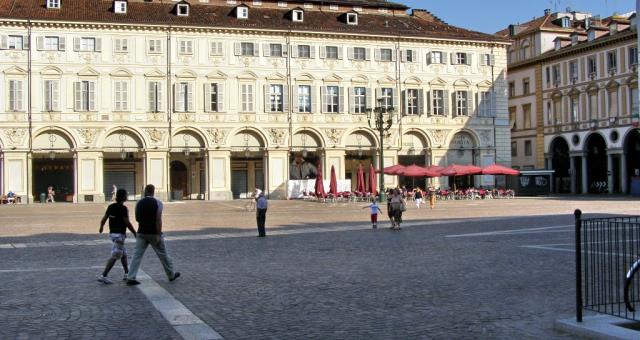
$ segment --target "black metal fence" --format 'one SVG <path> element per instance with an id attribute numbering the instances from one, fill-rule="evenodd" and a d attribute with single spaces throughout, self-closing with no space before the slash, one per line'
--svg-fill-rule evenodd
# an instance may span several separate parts
<path id="1" fill-rule="evenodd" d="M 640 258 L 640 217 L 618 217 L 581 219 L 581 210 L 575 210 L 576 269 L 576 301 L 577 321 L 581 323 L 583 309 L 632 320 L 640 320 L 640 312 L 635 312 L 635 308 L 640 309 L 640 271 L 628 280 L 633 265 L 640 266 L 640 262 L 636 263 Z M 630 309 L 625 302 L 625 292 L 627 302 Z"/>

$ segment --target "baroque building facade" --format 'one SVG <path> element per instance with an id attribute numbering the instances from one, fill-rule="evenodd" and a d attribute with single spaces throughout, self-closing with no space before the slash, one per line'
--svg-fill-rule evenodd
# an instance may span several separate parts
<path id="1" fill-rule="evenodd" d="M 553 13 L 547 10 L 544 16 L 497 33 L 501 37 L 511 36 L 513 42 L 508 55 L 509 71 L 508 84 L 510 121 L 512 128 L 512 149 L 513 165 L 522 169 L 541 168 L 554 170 L 553 191 L 561 193 L 629 193 L 632 178 L 640 171 L 640 141 L 638 137 L 638 61 L 636 14 L 616 15 L 604 19 L 581 12 Z"/>
<path id="2" fill-rule="evenodd" d="M 446 165 L 453 163 L 485 165 L 495 162 L 510 165 L 509 134 L 506 92 L 506 39 L 450 26 L 428 12 L 385 1 L 255 1 L 242 4 L 232 0 L 191 1 L 33 0 L 18 1 L 0 0 L 0 93 L 1 192 L 13 191 L 25 201 L 37 201 L 50 185 L 57 191 L 56 199 L 75 202 L 100 201 L 110 198 L 112 185 L 126 188 L 134 198 L 139 197 L 145 183 L 154 183 L 160 198 L 227 199 L 245 197 L 257 186 L 276 198 L 286 197 L 291 164 L 298 153 L 327 172 L 333 165 L 340 180 L 354 178 L 359 165 L 378 165 L 379 148 L 384 148 L 384 164 L 408 163 Z M 374 107 L 393 112 L 393 125 L 381 141 L 370 125 Z M 493 179 L 478 175 L 475 185 L 493 185 Z M 398 178 L 385 176 L 385 185 L 399 185 Z M 448 178 L 441 178 L 439 186 L 449 186 Z"/>

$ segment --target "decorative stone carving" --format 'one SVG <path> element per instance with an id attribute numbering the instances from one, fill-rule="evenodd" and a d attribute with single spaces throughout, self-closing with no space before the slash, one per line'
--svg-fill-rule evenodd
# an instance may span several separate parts
<path id="1" fill-rule="evenodd" d="M 324 131 L 327 136 L 329 140 L 332 144 L 339 144 L 340 140 L 341 137 L 345 130 L 343 129 L 325 129 Z"/>
<path id="2" fill-rule="evenodd" d="M 492 137 L 492 130 L 481 130 L 477 133 L 479 133 L 480 138 L 483 145 L 491 145 L 492 143 L 493 138 Z"/>
<path id="3" fill-rule="evenodd" d="M 229 130 L 214 128 L 206 130 L 211 138 L 211 141 L 215 144 L 219 145 L 223 143 L 226 136 Z"/>
<path id="4" fill-rule="evenodd" d="M 13 128 L 11 129 L 6 129 L 5 128 L 4 133 L 8 140 L 10 145 L 20 145 L 23 143 L 25 135 L 26 135 L 27 131 L 26 129 Z"/>
<path id="5" fill-rule="evenodd" d="M 148 128 L 150 129 L 145 129 L 145 131 L 149 137 L 152 142 L 157 143 L 158 143 L 163 140 L 164 136 L 166 133 L 166 131 L 155 128 Z"/>
<path id="6" fill-rule="evenodd" d="M 195 120 L 195 114 L 185 113 L 179 113 L 177 119 L 178 117 L 178 121 L 183 122 L 194 122 Z"/>
<path id="7" fill-rule="evenodd" d="M 159 112 L 153 112 L 148 114 L 148 120 L 151 121 L 158 122 L 163 120 L 163 113 Z"/>
<path id="8" fill-rule="evenodd" d="M 100 130 L 99 129 L 81 128 L 76 129 L 76 130 L 82 139 L 83 143 L 86 144 L 91 144 L 94 142 L 95 138 Z"/>
<path id="9" fill-rule="evenodd" d="M 428 133 L 432 136 L 434 144 L 439 145 L 443 145 L 449 133 L 449 131 L 448 130 L 438 129 L 434 129 L 432 130 L 427 130 Z"/>
<path id="10" fill-rule="evenodd" d="M 267 130 L 274 144 L 279 145 L 283 144 L 284 140 L 284 137 L 286 133 L 286 130 L 284 129 L 269 128 Z"/>

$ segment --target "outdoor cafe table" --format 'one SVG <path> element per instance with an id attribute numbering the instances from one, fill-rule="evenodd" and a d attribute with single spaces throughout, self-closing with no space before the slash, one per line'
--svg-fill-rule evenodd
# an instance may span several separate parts
<path id="1" fill-rule="evenodd" d="M 308 179 L 306 180 L 289 180 L 287 188 L 287 197 L 294 199 L 301 199 L 305 197 L 304 193 L 313 193 L 315 190 L 315 179 Z M 337 192 L 351 192 L 351 180 L 337 180 Z M 329 192 L 330 180 L 326 179 L 328 180 L 323 180 L 323 184 L 325 192 Z"/>

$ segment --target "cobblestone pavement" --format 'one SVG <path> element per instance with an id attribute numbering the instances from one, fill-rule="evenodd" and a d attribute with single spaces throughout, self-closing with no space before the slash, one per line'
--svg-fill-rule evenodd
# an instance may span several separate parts
<path id="1" fill-rule="evenodd" d="M 559 198 L 442 202 L 434 211 L 410 208 L 402 232 L 366 228 L 367 213 L 362 204 L 324 205 L 311 202 L 273 201 L 267 219 L 268 233 L 280 232 L 263 239 L 254 236 L 253 215 L 242 210 L 243 202 L 192 202 L 166 205 L 168 248 L 184 277 L 169 284 L 154 253 L 148 250 L 142 268 L 171 295 L 226 339 L 294 339 L 572 338 L 553 330 L 553 320 L 574 315 L 574 292 L 573 253 L 533 248 L 528 246 L 573 243 L 572 210 L 579 207 L 587 214 L 636 214 L 640 201 L 624 198 Z M 113 285 L 104 286 L 94 281 L 110 251 L 105 235 L 96 235 L 97 224 L 105 206 L 100 204 L 0 207 L 0 245 L 27 244 L 24 248 L 0 247 L 0 339 L 79 338 L 177 339 L 181 337 L 138 289 L 117 282 L 122 274 L 119 264 L 112 272 Z"/>

